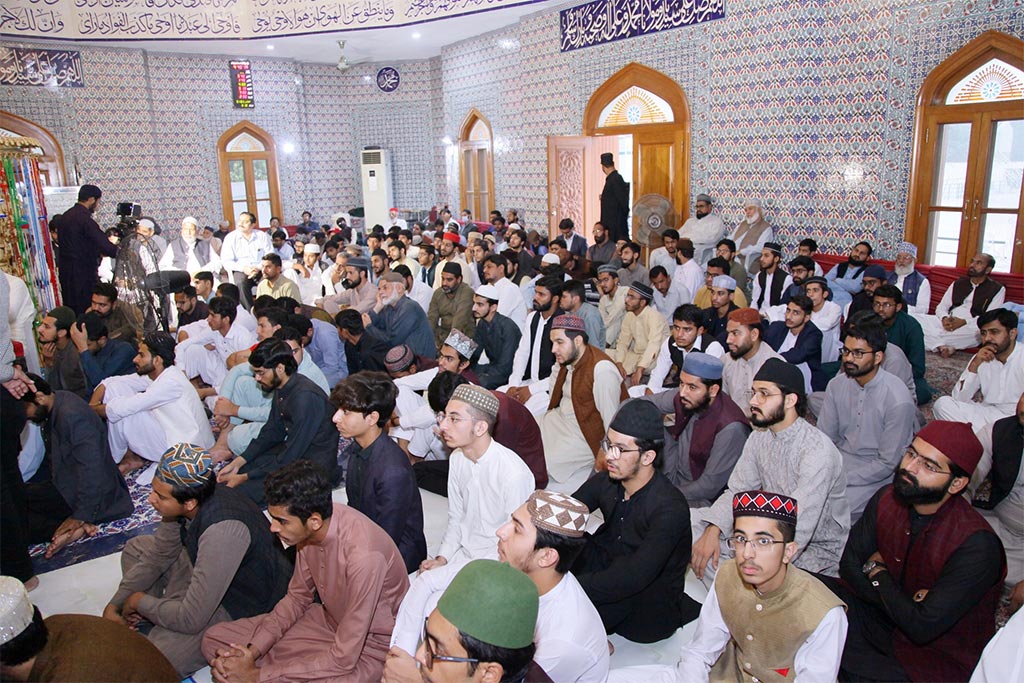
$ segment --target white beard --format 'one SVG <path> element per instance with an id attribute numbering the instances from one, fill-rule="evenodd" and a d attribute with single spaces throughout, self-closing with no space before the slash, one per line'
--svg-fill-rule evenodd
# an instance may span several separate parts
<path id="1" fill-rule="evenodd" d="M 894 265 L 894 272 L 899 276 L 906 276 L 914 271 L 914 264 L 909 264 L 911 265 L 905 266 Z"/>
<path id="2" fill-rule="evenodd" d="M 761 217 L 760 214 L 756 214 L 755 216 L 751 217 L 745 217 L 745 219 L 746 223 L 752 225 L 759 221 Z"/>

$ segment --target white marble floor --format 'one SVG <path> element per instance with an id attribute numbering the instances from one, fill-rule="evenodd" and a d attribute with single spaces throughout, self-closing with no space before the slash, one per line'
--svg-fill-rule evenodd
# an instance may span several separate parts
<path id="1" fill-rule="evenodd" d="M 45 616 L 63 613 L 101 614 L 109 599 L 114 593 L 121 578 L 120 552 L 42 574 L 39 587 L 29 595 Z M 609 637 L 615 647 L 612 663 L 612 669 L 645 664 L 674 664 L 680 648 L 691 636 L 696 624 L 692 623 L 677 632 L 672 638 L 650 645 L 637 644 L 616 636 Z M 447 499 L 421 490 L 424 511 L 425 531 L 429 553 L 434 554 L 439 546 L 446 525 L 447 511 Z M 687 580 L 686 592 L 701 602 L 706 595 L 706 589 L 690 574 Z M 197 683 L 206 683 L 212 680 L 208 668 L 195 673 L 191 678 Z M 333 496 L 336 501 L 345 502 L 345 491 L 339 488 Z M 595 516 L 590 527 L 596 528 L 601 520 Z"/>

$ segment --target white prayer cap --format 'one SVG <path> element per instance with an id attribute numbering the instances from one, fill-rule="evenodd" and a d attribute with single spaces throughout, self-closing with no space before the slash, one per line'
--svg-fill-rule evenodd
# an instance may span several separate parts
<path id="1" fill-rule="evenodd" d="M 542 264 L 559 264 L 560 262 L 559 257 L 555 254 L 549 252 L 543 256 L 541 260 Z"/>
<path id="2" fill-rule="evenodd" d="M 182 224 L 189 223 L 193 224 L 196 228 L 200 227 L 198 222 L 197 219 L 191 216 L 187 216 L 181 220 Z"/>
<path id="3" fill-rule="evenodd" d="M 735 291 L 737 284 L 736 280 L 730 276 L 726 275 L 717 275 L 712 280 L 712 288 L 725 289 L 731 291 Z"/>
<path id="4" fill-rule="evenodd" d="M 21 634 L 33 621 L 34 609 L 23 583 L 15 578 L 8 576 L 0 576 L 0 644 L 5 644 Z"/>
<path id="5" fill-rule="evenodd" d="M 476 295 L 493 301 L 498 301 L 500 297 L 498 290 L 492 284 L 484 284 L 477 288 L 475 292 Z"/>
<path id="6" fill-rule="evenodd" d="M 312 253 L 316 254 L 321 253 L 321 248 L 316 242 L 306 243 L 303 249 L 303 253 Z"/>
<path id="7" fill-rule="evenodd" d="M 155 223 L 151 220 L 147 218 L 143 218 L 138 221 L 138 227 L 146 228 L 151 229 L 155 229 Z"/>
<path id="8" fill-rule="evenodd" d="M 744 208 L 750 207 L 754 207 L 758 209 L 762 209 L 762 205 L 760 200 L 752 198 L 748 198 L 744 204 Z"/>

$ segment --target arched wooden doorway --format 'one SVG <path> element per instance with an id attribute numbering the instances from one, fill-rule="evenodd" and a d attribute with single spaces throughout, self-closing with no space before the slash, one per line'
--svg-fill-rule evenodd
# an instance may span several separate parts
<path id="1" fill-rule="evenodd" d="M 243 211 L 250 211 L 256 214 L 259 226 L 269 226 L 271 217 L 283 215 L 281 208 L 275 145 L 273 138 L 263 129 L 248 121 L 241 121 L 223 134 L 217 142 L 218 165 L 224 218 L 233 224 L 237 216 Z"/>
<path id="2" fill-rule="evenodd" d="M 957 51 L 930 73 L 921 87 L 915 117 L 914 147 L 906 225 L 907 239 L 917 245 L 929 264 L 964 267 L 979 250 L 994 255 L 998 271 L 1024 271 L 1024 182 L 1024 41 L 996 31 L 987 31 Z"/>
<path id="3" fill-rule="evenodd" d="M 613 75 L 593 92 L 584 111 L 582 136 L 548 137 L 550 230 L 554 231 L 560 218 L 572 217 L 580 232 L 587 234 L 599 215 L 599 195 L 605 181 L 598 162 L 602 152 L 611 152 L 615 158 L 618 170 L 630 181 L 633 200 L 645 194 L 656 193 L 670 199 L 680 224 L 688 215 L 690 151 L 690 113 L 685 94 L 680 86 L 665 74 L 638 63 L 629 63 Z"/>
<path id="4" fill-rule="evenodd" d="M 467 116 L 461 128 L 458 142 L 459 154 L 460 194 L 461 208 L 468 208 L 472 213 L 474 220 L 487 220 L 489 211 L 496 208 L 494 193 L 493 141 L 491 123 L 474 107 Z"/>
<path id="5" fill-rule="evenodd" d="M 66 182 L 65 162 L 61 146 L 54 135 L 48 130 L 32 121 L 25 119 L 7 111 L 0 110 L 0 135 L 9 135 L 33 138 L 41 144 L 42 157 L 38 163 L 42 185 L 51 187 L 64 186 Z"/>

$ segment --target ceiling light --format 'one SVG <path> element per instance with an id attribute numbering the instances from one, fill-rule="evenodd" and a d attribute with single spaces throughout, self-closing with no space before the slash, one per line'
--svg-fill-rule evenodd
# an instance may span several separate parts
<path id="1" fill-rule="evenodd" d="M 290 154 L 294 153 L 295 149 L 295 145 L 290 142 L 285 142 L 282 146 L 282 151 L 286 154 Z"/>
<path id="2" fill-rule="evenodd" d="M 270 44 L 269 43 L 266 47 L 266 49 L 270 50 L 274 50 L 274 45 Z"/>
<path id="3" fill-rule="evenodd" d="M 412 34 L 412 38 L 417 40 L 421 38 L 422 37 L 420 32 L 415 32 L 413 33 Z"/>
<path id="4" fill-rule="evenodd" d="M 368 75 L 365 75 L 362 77 L 364 82 L 369 83 L 373 80 L 372 76 Z"/>

